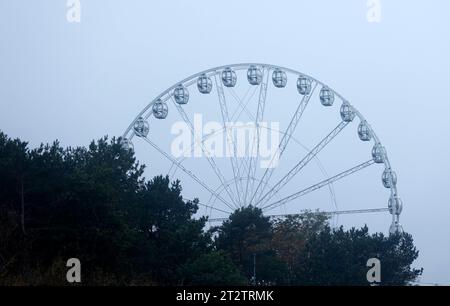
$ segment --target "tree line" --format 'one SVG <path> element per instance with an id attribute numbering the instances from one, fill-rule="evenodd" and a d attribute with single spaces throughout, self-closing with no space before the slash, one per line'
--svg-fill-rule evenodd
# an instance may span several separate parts
<path id="1" fill-rule="evenodd" d="M 366 274 L 368 270 L 366 263 L 369 258 L 378 258 L 381 263 L 381 285 L 406 285 L 420 276 L 423 270 L 411 267 L 418 254 L 410 234 L 385 236 L 381 233 L 370 234 L 368 228 L 331 229 L 326 216 L 320 213 L 306 212 L 300 215 L 274 219 L 264 216 L 260 209 L 250 206 L 235 211 L 219 226 L 207 228 L 207 217 L 198 217 L 199 203 L 197 199 L 190 201 L 183 200 L 181 182 L 164 176 L 157 176 L 149 180 L 144 177 L 144 165 L 139 164 L 132 151 L 122 147 L 119 139 L 106 137 L 90 143 L 88 147 L 64 148 L 57 142 L 30 149 L 25 141 L 12 139 L 0 131 L 0 285 L 66 285 L 67 258 L 78 258 L 82 265 L 82 284 L 87 285 L 368 285 Z"/>

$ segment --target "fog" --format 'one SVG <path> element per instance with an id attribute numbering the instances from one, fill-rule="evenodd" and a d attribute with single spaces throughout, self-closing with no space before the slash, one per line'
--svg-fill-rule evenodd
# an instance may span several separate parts
<path id="1" fill-rule="evenodd" d="M 245 62 L 265 63 L 287 67 L 306 73 L 335 89 L 356 107 L 370 123 L 388 151 L 390 161 L 398 176 L 398 191 L 405 205 L 400 219 L 404 230 L 412 234 L 421 255 L 414 265 L 425 269 L 421 282 L 450 284 L 449 197 L 446 191 L 450 182 L 450 130 L 448 88 L 450 65 L 450 25 L 448 1 L 381 1 L 381 19 L 379 23 L 369 23 L 366 17 L 368 10 L 365 0 L 335 1 L 172 1 L 119 1 L 81 0 L 81 23 L 71 23 L 66 20 L 66 1 L 27 1 L 15 0 L 0 2 L 0 129 L 11 137 L 19 137 L 30 142 L 31 147 L 58 139 L 65 146 L 85 145 L 105 135 L 120 136 L 141 110 L 161 92 L 188 76 L 212 67 Z M 336 194 L 339 209 L 387 207 L 388 193 L 381 185 L 381 167 L 375 166 L 360 176 L 343 181 Z M 370 158 L 371 146 L 357 141 L 355 121 L 345 135 L 319 158 L 326 171 L 332 174 Z M 308 137 L 297 144 L 298 152 L 311 147 L 339 122 L 339 102 L 325 112 L 316 100 L 309 113 L 305 113 L 305 126 L 299 126 L 299 131 L 308 131 Z M 294 80 L 289 79 L 287 89 L 291 94 L 276 92 L 266 103 L 277 106 L 270 113 L 285 129 L 294 107 L 289 97 L 297 98 Z M 371 230 L 387 232 L 390 224 L 388 212 L 380 214 L 367 214 L 344 216 L 338 221 L 347 227 L 368 224 Z M 189 104 L 191 113 L 201 113 L 210 120 L 218 120 L 217 98 L 193 96 Z M 146 146 L 135 142 L 135 149 L 139 158 L 148 165 L 147 177 L 164 171 L 159 162 L 160 157 Z M 173 137 L 168 121 L 155 126 L 150 125 L 150 135 L 168 148 Z M 202 189 L 181 175 L 185 197 L 199 196 L 202 201 L 208 201 Z M 318 207 L 321 198 L 305 198 L 305 208 L 330 210 L 329 195 L 326 191 L 327 206 Z M 302 157 L 290 152 L 279 166 L 288 169 Z M 317 165 L 311 167 L 309 178 L 315 175 L 314 182 L 323 175 Z M 286 207 L 286 212 L 297 212 L 299 207 Z M 308 124 L 319 126 L 324 130 L 308 129 Z M 215 101 L 216 107 L 208 106 L 210 101 Z"/>

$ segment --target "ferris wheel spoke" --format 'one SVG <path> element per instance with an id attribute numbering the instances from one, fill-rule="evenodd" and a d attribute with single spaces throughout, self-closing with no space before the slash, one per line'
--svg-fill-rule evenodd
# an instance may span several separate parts
<path id="1" fill-rule="evenodd" d="M 224 199 L 205 183 L 201 180 L 191 171 L 186 168 L 181 164 L 174 159 L 168 154 L 158 146 L 149 139 L 146 137 L 142 137 L 142 139 L 143 139 L 155 149 L 166 158 L 173 163 L 176 164 L 179 169 L 180 169 L 194 180 L 210 193 L 218 199 L 224 204 L 232 210 L 235 209 Z"/>
<path id="2" fill-rule="evenodd" d="M 233 184 L 233 181 L 236 180 L 242 181 L 247 180 L 247 178 L 245 177 L 239 177 L 241 178 L 232 179 L 226 182 L 226 184 L 224 185 L 218 186 L 215 190 L 214 189 L 215 193 L 221 194 L 225 187 L 225 185 L 230 185 Z M 258 181 L 259 179 L 255 177 L 250 177 L 248 179 Z"/>
<path id="3" fill-rule="evenodd" d="M 231 212 L 231 211 L 220 209 L 211 205 L 203 204 L 205 203 L 198 202 L 197 204 L 206 208 L 212 209 L 214 210 L 228 214 L 232 213 Z M 183 198 L 184 201 L 194 201 L 192 200 Z"/>
<path id="4" fill-rule="evenodd" d="M 256 92 L 256 90 L 253 91 L 246 103 L 242 102 L 246 100 L 251 88 L 248 89 L 241 100 L 232 88 L 228 88 L 231 95 L 239 104 L 232 114 L 231 118 L 229 117 L 228 108 L 225 97 L 223 89 L 222 83 L 216 79 L 217 88 L 218 88 L 219 100 L 222 92 L 223 94 L 222 99 L 224 102 L 223 106 L 226 106 L 228 117 L 229 118 L 224 121 L 229 122 L 233 122 L 239 119 L 243 111 L 246 110 L 249 116 L 252 116 L 249 110 L 248 110 L 247 106 Z M 246 162 L 245 159 L 240 163 L 238 162 L 236 152 L 234 156 L 235 158 L 235 164 L 239 166 L 237 168 L 240 172 L 240 169 L 243 169 L 243 162 Z M 235 142 L 233 140 L 234 147 L 235 147 Z M 230 137 L 231 141 L 234 137 Z M 245 167 L 247 168 L 248 166 L 246 163 Z M 231 129 L 231 133 L 233 132 Z M 224 128 L 225 130 L 225 123 Z M 222 108 L 222 103 L 221 106 Z M 215 77 L 216 78 L 216 74 Z"/>
<path id="5" fill-rule="evenodd" d="M 219 180 L 222 185 L 226 180 L 220 170 L 213 158 L 210 157 L 211 155 L 209 151 L 206 148 L 203 141 L 201 139 L 197 140 L 194 131 L 194 127 L 191 121 L 185 112 L 183 108 L 174 101 L 173 97 L 171 97 L 172 101 L 179 113 L 182 118 L 188 125 L 191 132 L 191 136 L 193 137 L 194 141 L 194 146 L 199 145 L 210 166 Z M 237 200 L 229 188 L 224 189 L 236 208 L 240 206 Z"/>
<path id="6" fill-rule="evenodd" d="M 258 86 L 253 86 L 248 89 L 254 88 L 253 92 L 251 94 L 247 99 L 247 96 L 249 91 L 249 89 L 241 100 L 231 87 L 230 92 L 230 93 L 233 97 L 233 98 L 237 100 L 239 105 L 235 109 L 231 118 L 231 122 L 235 122 L 239 120 L 245 109 L 247 114 L 249 117 L 254 118 L 253 116 L 248 109 L 248 105 L 251 101 L 255 94 L 256 94 Z M 240 164 L 240 168 L 244 167 L 244 162 L 245 164 L 245 168 L 246 170 L 248 168 L 248 164 L 247 160 L 243 158 Z M 245 102 L 243 101 L 248 100 Z"/>
<path id="7" fill-rule="evenodd" d="M 346 170 L 332 177 L 326 179 L 316 184 L 312 185 L 286 197 L 272 203 L 261 208 L 264 211 L 269 211 L 294 200 L 305 195 L 323 187 L 329 186 L 331 184 L 352 174 L 362 170 L 367 167 L 371 166 L 375 163 L 373 159 L 369 160 L 356 166 Z"/>
<path id="8" fill-rule="evenodd" d="M 238 95 L 236 94 L 232 88 L 230 88 L 230 92 L 233 97 L 238 103 L 241 110 L 239 114 L 238 119 L 244 110 L 246 112 L 248 117 L 253 121 L 255 121 L 253 114 L 249 111 L 247 106 L 250 101 L 250 99 L 245 103 L 239 99 Z M 244 156 L 243 158 L 242 156 L 242 160 L 240 163 L 239 169 L 242 169 L 243 174 L 244 173 L 248 172 L 247 171 L 251 166 L 249 163 L 249 159 Z"/>
<path id="9" fill-rule="evenodd" d="M 230 117 L 229 119 L 228 107 L 227 105 L 223 87 L 222 82 L 217 80 L 217 75 L 214 75 L 214 78 L 218 95 L 218 99 L 221 111 L 223 126 L 224 131 L 225 129 L 225 134 L 228 150 L 233 150 L 232 158 L 229 158 L 233 174 L 238 203 L 240 207 L 244 204 L 241 199 L 242 187 L 242 183 L 235 179 L 240 177 L 240 169 L 238 165 L 237 158 L 237 152 L 236 143 L 233 139 L 232 131 L 229 127 Z"/>
<path id="10" fill-rule="evenodd" d="M 247 176 L 247 181 L 245 195 L 245 199 L 247 203 L 247 197 L 249 190 L 250 177 L 254 177 L 256 172 L 256 166 L 258 163 L 259 158 L 260 138 L 260 124 L 263 120 L 266 101 L 268 85 L 268 77 L 270 73 L 270 69 L 263 69 L 263 80 L 260 85 L 260 89 L 258 101 L 257 110 L 256 116 L 254 122 L 255 122 L 256 136 L 253 132 L 251 144 L 251 149 L 249 159 L 249 164 Z M 250 187 L 251 192 L 254 188 L 254 181 L 252 180 Z M 256 159 L 254 155 L 253 157 L 255 143 L 256 141 Z"/>
<path id="11" fill-rule="evenodd" d="M 239 98 L 235 91 L 231 87 L 230 92 L 233 97 L 239 105 L 237 110 L 241 109 L 240 110 L 238 119 L 244 110 L 247 115 L 255 124 L 256 129 L 258 133 L 258 118 L 258 113 L 254 116 L 251 112 L 247 107 L 257 90 L 256 90 L 259 86 L 260 92 L 258 103 L 258 109 L 262 115 L 264 109 L 259 107 L 265 104 L 267 90 L 268 78 L 269 73 L 270 69 L 267 69 L 266 78 L 260 85 L 256 87 L 253 93 L 245 104 L 243 101 L 246 99 L 239 99 Z M 244 194 L 245 196 L 245 202 L 247 202 L 250 179 L 251 175 L 255 173 L 252 169 L 256 163 L 254 163 L 253 154 L 255 139 L 255 134 L 253 133 L 249 157 L 243 158 L 240 166 L 247 175 L 246 189 Z M 259 137 L 256 138 L 259 140 Z"/>
<path id="12" fill-rule="evenodd" d="M 243 97 L 242 96 L 241 101 L 247 101 L 244 103 L 247 107 L 251 100 L 256 91 L 256 88 L 252 88 L 251 86 L 248 86 L 248 88 L 245 93 Z M 232 113 L 231 117 L 230 117 L 233 122 L 236 118 L 238 119 L 243 111 L 242 107 L 241 107 L 238 105 L 234 110 Z M 230 92 L 234 99 L 236 99 L 237 95 L 231 87 Z M 251 95 L 250 93 L 250 97 L 248 99 L 247 97 L 252 89 L 253 89 L 253 93 Z M 239 110 L 239 115 L 238 113 Z M 237 118 L 236 116 L 237 114 Z"/>
<path id="13" fill-rule="evenodd" d="M 236 92 L 235 92 L 231 87 L 229 91 L 231 95 L 234 98 L 238 104 L 238 108 L 246 113 L 249 118 L 255 118 L 254 117 L 254 116 L 248 108 L 248 104 L 250 101 L 246 102 L 248 103 L 243 103 L 243 102 L 238 96 Z M 251 119 L 253 120 L 255 119 Z"/>
<path id="14" fill-rule="evenodd" d="M 176 170 L 173 170 L 173 174 L 172 171 L 172 169 L 177 169 L 176 168 L 176 167 L 175 163 L 171 162 L 171 165 L 168 171 L 169 178 L 170 177 L 171 177 L 175 175 Z"/>
<path id="15" fill-rule="evenodd" d="M 252 86 L 252 88 L 249 88 L 249 90 L 253 88 L 253 90 L 249 97 L 247 99 L 247 92 L 242 99 L 241 103 L 237 103 L 239 104 L 235 109 L 231 117 L 231 121 L 238 121 L 245 109 L 248 109 L 248 106 L 253 98 L 257 91 L 258 86 Z M 230 94 L 232 95 L 234 99 L 239 99 L 234 91 L 235 90 L 230 90 Z M 242 101 L 246 101 L 245 103 Z M 241 106 L 244 105 L 244 107 Z"/>
<path id="16" fill-rule="evenodd" d="M 182 156 L 178 158 L 174 159 L 179 163 L 183 163 L 187 158 L 186 156 L 193 156 L 195 150 L 195 146 L 191 143 L 191 147 L 190 145 L 188 152 L 187 150 L 183 151 Z M 221 129 L 213 132 L 203 136 L 201 140 L 202 144 L 203 143 L 213 136 L 215 136 L 223 131 L 223 128 Z M 175 175 L 175 174 L 178 169 L 175 164 L 171 163 L 171 166 L 168 172 L 170 177 L 171 176 Z M 172 169 L 174 169 L 172 174 Z"/>
<path id="17" fill-rule="evenodd" d="M 266 169 L 263 175 L 261 182 L 257 187 L 254 193 L 250 202 L 251 204 L 254 200 L 258 200 L 266 186 L 261 186 L 261 184 L 264 180 L 267 175 L 268 177 L 266 182 L 269 182 L 272 176 L 275 169 L 272 165 L 275 156 L 277 153 L 280 160 L 296 128 L 302 117 L 304 111 L 309 103 L 310 99 L 318 85 L 317 82 L 314 82 L 314 86 L 309 94 L 304 95 L 291 120 L 283 135 L 278 147 L 277 148 L 277 152 L 271 160 L 269 165 Z"/>
<path id="18" fill-rule="evenodd" d="M 235 91 L 231 88 L 230 87 L 229 91 L 231 95 L 238 103 L 238 105 L 234 111 L 231 118 L 231 122 L 234 122 L 239 120 L 241 116 L 244 111 L 244 109 L 249 117 L 254 118 L 250 111 L 248 109 L 248 105 L 251 101 L 255 94 L 256 94 L 258 86 L 251 86 L 246 92 L 243 98 L 239 98 L 239 97 Z M 246 171 L 249 167 L 248 161 L 246 158 L 242 158 L 242 159 L 239 163 L 238 169 L 242 169 L 243 172 L 247 172 Z M 254 89 L 248 98 L 247 97 L 249 93 L 251 88 L 255 88 Z"/>
<path id="19" fill-rule="evenodd" d="M 297 174 L 325 147 L 347 126 L 349 122 L 343 121 L 335 128 L 324 138 L 298 163 L 281 179 L 257 202 L 254 206 L 263 205 L 267 202 L 276 194 Z"/>

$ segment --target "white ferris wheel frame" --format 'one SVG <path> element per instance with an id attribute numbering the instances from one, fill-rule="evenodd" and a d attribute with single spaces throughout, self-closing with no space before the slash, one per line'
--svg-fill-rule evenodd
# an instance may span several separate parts
<path id="1" fill-rule="evenodd" d="M 286 134 L 291 127 L 295 128 L 317 86 L 330 89 L 337 98 L 351 107 L 354 114 L 361 122 L 365 124 L 370 133 L 372 142 L 376 145 L 383 146 L 374 130 L 362 114 L 340 94 L 331 87 L 307 74 L 288 68 L 276 65 L 257 63 L 240 63 L 211 68 L 194 74 L 168 88 L 160 94 L 144 107 L 126 129 L 121 138 L 130 141 L 136 136 L 142 138 L 163 155 L 179 168 L 207 190 L 210 194 L 226 204 L 231 209 L 236 208 L 236 202 L 233 208 L 218 192 L 207 185 L 193 173 L 147 138 L 136 134 L 133 128 L 138 120 L 148 120 L 152 115 L 152 108 L 156 101 L 166 102 L 171 100 L 184 119 L 186 119 L 182 106 L 174 102 L 174 90 L 181 85 L 187 88 L 196 84 L 199 77 L 205 76 L 213 79 L 213 84 L 217 86 L 218 100 L 222 100 L 223 90 L 220 74 L 226 69 L 231 69 L 235 71 L 247 70 L 251 67 L 256 67 L 262 70 L 263 81 L 258 85 L 261 89 L 258 104 L 258 110 L 261 103 L 265 103 L 268 84 L 269 74 L 277 69 L 293 75 L 307 77 L 311 82 L 312 89 L 309 94 L 304 95 L 301 103 L 284 134 L 289 139 L 282 138 L 278 147 L 284 146 L 283 151 L 293 134 Z M 370 160 L 338 174 L 282 199 L 261 207 L 266 208 L 277 207 L 307 193 L 331 184 L 341 178 L 358 171 L 374 163 L 374 160 Z M 342 122 L 311 151 L 309 158 L 305 158 L 298 164 L 281 180 L 276 184 L 281 185 L 297 174 L 302 168 L 307 163 L 341 131 L 349 122 Z M 391 213 L 392 217 L 392 222 L 389 233 L 403 232 L 400 222 L 401 207 L 398 212 Z M 399 200 L 396 182 L 389 176 L 390 190 L 390 198 Z M 383 152 L 383 163 L 386 171 L 393 171 L 386 151 Z M 270 191 L 264 194 L 262 200 L 269 199 L 278 191 L 272 186 Z M 380 209 L 355 210 L 354 213 L 386 211 L 387 209 Z M 347 210 L 340 212 L 328 212 L 329 215 L 352 213 Z M 225 181 L 221 180 L 223 189 L 230 192 L 225 184 L 230 184 L 229 180 Z M 264 183 L 265 174 L 271 176 L 271 170 L 266 169 L 260 185 Z M 256 126 L 262 118 L 257 111 L 255 122 Z M 259 185 L 249 203 L 252 204 L 255 196 L 259 189 Z M 230 212 L 213 207 L 209 207 L 226 213 Z M 214 161 L 209 160 L 211 167 L 215 168 Z M 251 177 L 247 175 L 247 187 Z M 235 176 L 233 180 L 243 179 Z M 220 180 L 220 172 L 216 172 Z M 260 204 L 261 196 L 258 202 L 254 204 Z M 226 103 L 224 100 L 218 103 Z M 250 163 L 249 172 L 251 167 Z"/>

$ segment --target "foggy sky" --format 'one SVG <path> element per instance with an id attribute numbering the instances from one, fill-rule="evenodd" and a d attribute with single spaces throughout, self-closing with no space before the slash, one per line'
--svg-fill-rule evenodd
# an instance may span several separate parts
<path id="1" fill-rule="evenodd" d="M 413 235 L 421 255 L 414 265 L 424 267 L 423 282 L 450 284 L 450 225 L 448 221 L 450 210 L 448 193 L 450 162 L 450 108 L 448 88 L 450 65 L 450 1 L 437 1 L 382 0 L 381 23 L 368 23 L 366 19 L 367 9 L 365 0 L 334 1 L 317 0 L 313 1 L 195 1 L 81 0 L 81 23 L 68 23 L 66 19 L 66 0 L 26 1 L 0 1 L 0 129 L 10 136 L 28 140 L 31 146 L 59 139 L 64 146 L 86 145 L 89 141 L 107 135 L 120 135 L 141 109 L 162 91 L 189 75 L 211 67 L 240 62 L 260 62 L 289 67 L 309 74 L 335 88 L 357 107 L 369 120 L 386 147 L 399 179 L 398 186 L 404 205 L 401 221 L 405 230 Z"/>

